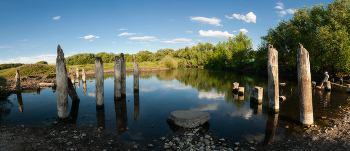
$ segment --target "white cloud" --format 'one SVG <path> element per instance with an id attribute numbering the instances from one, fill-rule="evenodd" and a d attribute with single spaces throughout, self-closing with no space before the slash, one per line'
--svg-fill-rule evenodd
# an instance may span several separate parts
<path id="1" fill-rule="evenodd" d="M 214 104 L 208 104 L 208 105 L 196 108 L 192 108 L 189 110 L 196 111 L 214 111 L 218 110 L 218 105 L 220 104 L 216 103 L 212 103 Z"/>
<path id="2" fill-rule="evenodd" d="M 115 43 L 117 42 L 113 42 L 111 43 Z"/>
<path id="3" fill-rule="evenodd" d="M 125 32 L 118 35 L 119 36 L 124 36 L 133 35 L 137 33 L 131 33 Z"/>
<path id="4" fill-rule="evenodd" d="M 232 19 L 235 17 L 230 17 L 227 15 L 225 15 L 225 18 Z"/>
<path id="5" fill-rule="evenodd" d="M 193 21 L 196 21 L 204 24 L 208 24 L 218 26 L 223 26 L 220 24 L 221 20 L 214 17 L 213 18 L 199 17 L 191 17 L 192 22 Z"/>
<path id="6" fill-rule="evenodd" d="M 159 42 L 168 43 L 185 43 L 193 41 L 191 40 L 193 39 L 179 38 L 177 39 L 175 39 L 171 41 L 161 41 Z"/>
<path id="7" fill-rule="evenodd" d="M 23 39 L 25 40 L 19 40 L 22 41 L 28 41 L 28 39 Z"/>
<path id="8" fill-rule="evenodd" d="M 277 2 L 279 3 L 275 3 L 278 5 L 274 7 L 277 9 L 279 9 L 282 11 L 276 11 L 280 17 L 283 17 L 287 14 L 293 14 L 298 10 L 294 9 L 291 9 L 291 8 L 284 10 L 284 7 L 282 2 Z"/>
<path id="9" fill-rule="evenodd" d="M 213 30 L 206 31 L 200 30 L 199 33 L 201 36 L 212 37 L 219 38 L 223 38 L 234 37 L 234 35 L 227 32 L 228 31 L 223 32 L 219 31 L 211 31 Z"/>
<path id="10" fill-rule="evenodd" d="M 54 20 L 60 20 L 61 16 L 57 16 L 52 19 Z"/>
<path id="11" fill-rule="evenodd" d="M 237 32 L 235 29 L 233 32 Z"/>
<path id="12" fill-rule="evenodd" d="M 245 29 L 243 28 L 239 30 L 241 32 L 245 34 L 246 33 L 247 33 L 249 32 Z"/>
<path id="13" fill-rule="evenodd" d="M 275 3 L 278 5 L 274 7 L 274 8 L 283 10 L 284 8 L 283 4 L 284 3 L 280 2 Z"/>
<path id="14" fill-rule="evenodd" d="M 0 49 L 5 48 L 12 48 L 12 46 L 4 45 L 0 45 Z"/>
<path id="15" fill-rule="evenodd" d="M 148 36 L 143 36 L 145 37 L 132 37 L 128 39 L 133 40 L 147 41 L 154 41 L 159 40 L 157 38 Z"/>
<path id="16" fill-rule="evenodd" d="M 231 19 L 235 18 L 241 20 L 242 20 L 248 23 L 251 22 L 257 23 L 256 22 L 256 14 L 255 16 L 253 12 L 249 12 L 248 14 L 244 15 L 239 14 L 235 14 L 231 15 L 234 17 L 230 17 L 226 15 L 227 17 L 225 18 Z"/>
<path id="17" fill-rule="evenodd" d="M 224 98 L 224 94 L 220 94 L 213 92 L 200 92 L 198 96 L 199 99 L 219 99 Z"/>
<path id="18" fill-rule="evenodd" d="M 101 37 L 93 35 L 87 35 L 89 36 L 82 37 L 78 37 L 78 38 L 91 39 L 89 41 L 91 42 L 96 39 Z M 94 40 L 94 38 L 95 38 L 95 39 Z"/>
<path id="19" fill-rule="evenodd" d="M 56 61 L 57 54 L 46 54 L 48 55 L 43 55 L 27 57 L 21 57 L 10 59 L 4 60 L 0 60 L 0 64 L 7 63 L 35 63 L 41 61 L 47 61 L 49 63 L 55 63 Z M 70 55 L 65 55 L 65 57 L 69 56 Z"/>
<path id="20" fill-rule="evenodd" d="M 174 84 L 168 84 L 161 86 L 164 88 L 172 88 L 178 90 L 191 89 L 191 87 L 189 86 Z"/>
<path id="21" fill-rule="evenodd" d="M 296 11 L 296 9 L 289 9 L 285 10 L 286 12 L 286 13 L 290 14 L 294 14 Z"/>
<path id="22" fill-rule="evenodd" d="M 120 30 L 126 30 L 128 29 L 120 28 L 122 29 L 117 29 Z"/>
<path id="23" fill-rule="evenodd" d="M 198 39 L 197 41 L 202 41 L 202 39 Z"/>
<path id="24" fill-rule="evenodd" d="M 194 33 L 191 31 L 185 31 L 188 33 Z"/>

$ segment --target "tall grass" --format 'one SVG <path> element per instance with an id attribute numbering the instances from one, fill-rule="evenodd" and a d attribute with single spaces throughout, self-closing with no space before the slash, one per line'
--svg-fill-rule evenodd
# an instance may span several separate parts
<path id="1" fill-rule="evenodd" d="M 20 75 L 26 76 L 36 74 L 54 73 L 55 73 L 55 68 L 54 66 L 50 66 L 46 64 L 25 64 L 25 65 L 17 67 L 18 68 L 12 68 L 2 73 L 1 72 L 1 76 L 8 77 L 14 77 L 15 75 L 15 71 L 18 70 L 19 70 Z"/>

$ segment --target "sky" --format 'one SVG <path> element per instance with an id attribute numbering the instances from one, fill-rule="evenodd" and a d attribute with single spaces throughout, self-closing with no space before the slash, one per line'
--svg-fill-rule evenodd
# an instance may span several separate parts
<path id="1" fill-rule="evenodd" d="M 59 44 L 63 50 L 66 57 L 80 53 L 88 53 L 111 52 L 116 54 L 123 53 L 135 54 L 140 51 L 145 50 L 155 52 L 160 49 L 169 48 L 176 50 L 187 46 L 191 47 L 199 42 L 209 42 L 215 45 L 220 41 L 227 41 L 229 37 L 233 37 L 243 31 L 252 41 L 254 51 L 261 42 L 261 36 L 267 35 L 268 29 L 278 26 L 280 20 L 288 20 L 292 18 L 295 11 L 303 6 L 310 7 L 321 3 L 325 6 L 333 0 L 224 0 L 220 1 L 196 0 L 108 0 L 101 1 L 85 0 L 32 0 L 28 1 L 18 0 L 0 0 L 0 64 L 7 63 L 35 63 L 39 61 L 45 61 L 55 64 L 57 55 L 57 45 Z"/>

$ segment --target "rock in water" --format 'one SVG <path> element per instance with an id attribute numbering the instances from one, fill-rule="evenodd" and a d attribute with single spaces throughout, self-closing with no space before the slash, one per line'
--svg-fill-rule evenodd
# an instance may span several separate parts
<path id="1" fill-rule="evenodd" d="M 208 112 L 193 111 L 185 110 L 181 110 L 177 111 L 173 111 L 172 114 L 171 112 L 167 119 L 168 122 L 176 125 L 181 127 L 188 128 L 194 128 L 199 126 L 205 123 L 209 120 L 210 120 L 210 116 Z"/>

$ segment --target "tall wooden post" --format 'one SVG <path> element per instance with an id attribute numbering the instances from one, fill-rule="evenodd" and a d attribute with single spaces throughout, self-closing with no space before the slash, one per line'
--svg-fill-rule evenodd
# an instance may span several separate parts
<path id="1" fill-rule="evenodd" d="M 121 61 L 122 66 L 121 67 L 121 81 L 122 79 L 121 84 L 121 89 L 122 87 L 121 95 L 122 97 L 126 97 L 126 64 L 124 59 L 124 55 L 122 52 L 121 55 L 120 54 L 122 60 Z"/>
<path id="2" fill-rule="evenodd" d="M 16 81 L 16 86 L 17 92 L 18 90 L 20 94 L 21 93 L 21 89 L 20 80 L 20 75 L 18 70 L 16 70 L 16 77 L 15 75 Z"/>
<path id="3" fill-rule="evenodd" d="M 121 97 L 121 69 L 122 64 L 121 61 L 122 60 L 121 57 L 117 56 L 115 56 L 114 67 L 114 99 L 120 99 Z"/>
<path id="4" fill-rule="evenodd" d="M 78 81 L 80 76 L 79 73 L 79 68 L 77 68 L 76 71 L 76 77 Z"/>
<path id="5" fill-rule="evenodd" d="M 84 68 L 82 68 L 82 80 L 84 84 L 86 81 L 86 74 Z"/>
<path id="6" fill-rule="evenodd" d="M 268 50 L 268 61 L 267 65 L 268 71 L 268 94 L 269 106 L 269 110 L 273 112 L 279 112 L 279 92 L 278 67 L 278 51 L 272 46 L 274 45 L 269 45 Z"/>
<path id="7" fill-rule="evenodd" d="M 60 46 L 59 44 L 57 48 L 56 68 L 56 72 L 57 88 L 57 107 L 58 117 L 61 118 L 66 118 L 69 116 L 68 99 L 68 81 L 66 67 L 64 55 L 63 51 Z"/>
<path id="8" fill-rule="evenodd" d="M 299 97 L 300 117 L 300 122 L 304 125 L 310 125 L 314 123 L 313 114 L 312 98 L 311 77 L 310 66 L 309 55 L 308 51 L 304 48 L 302 44 L 299 44 L 298 47 L 297 59 L 298 79 L 298 87 Z"/>
<path id="9" fill-rule="evenodd" d="M 104 77 L 103 66 L 103 62 L 101 58 L 100 57 L 96 57 L 95 60 L 95 72 L 96 90 L 96 106 L 99 107 L 103 107 L 104 105 Z"/>
<path id="10" fill-rule="evenodd" d="M 139 72 L 138 63 L 136 63 L 136 57 L 137 56 L 133 55 L 133 68 L 134 82 L 134 91 L 139 91 Z"/>

